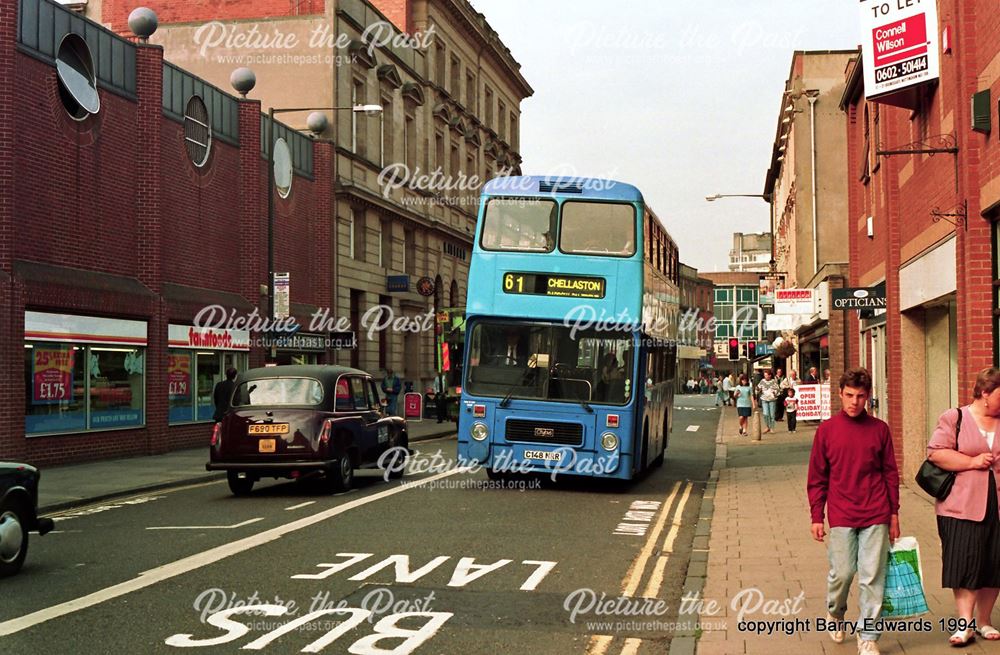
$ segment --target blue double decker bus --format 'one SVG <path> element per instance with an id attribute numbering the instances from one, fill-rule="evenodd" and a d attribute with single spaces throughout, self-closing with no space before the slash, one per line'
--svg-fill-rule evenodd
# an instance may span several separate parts
<path id="1" fill-rule="evenodd" d="M 648 467 L 662 464 L 671 427 L 679 302 L 679 263 L 676 245 L 634 185 L 599 179 L 554 180 L 542 177 L 505 177 L 489 181 L 482 194 L 471 262 L 466 321 L 463 383 L 459 411 L 458 453 L 463 460 L 481 463 L 492 477 L 508 471 L 560 473 L 629 480 Z"/>

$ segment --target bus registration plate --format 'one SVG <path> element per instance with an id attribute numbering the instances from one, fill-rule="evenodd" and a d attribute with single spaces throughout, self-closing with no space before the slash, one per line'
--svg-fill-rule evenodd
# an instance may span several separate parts
<path id="1" fill-rule="evenodd" d="M 529 460 L 552 461 L 558 462 L 562 460 L 563 453 L 559 451 L 550 451 L 526 450 L 524 453 L 524 458 Z"/>

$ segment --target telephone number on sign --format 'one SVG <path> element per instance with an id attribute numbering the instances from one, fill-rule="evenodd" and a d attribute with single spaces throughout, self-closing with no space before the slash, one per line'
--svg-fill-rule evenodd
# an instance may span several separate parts
<path id="1" fill-rule="evenodd" d="M 875 74 L 876 78 L 876 82 L 883 82 L 895 79 L 895 78 L 927 70 L 928 64 L 926 55 L 919 57 L 876 69 Z"/>

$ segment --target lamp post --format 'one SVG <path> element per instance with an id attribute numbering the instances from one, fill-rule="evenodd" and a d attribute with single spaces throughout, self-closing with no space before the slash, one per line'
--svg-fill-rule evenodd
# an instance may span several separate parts
<path id="1" fill-rule="evenodd" d="M 274 165 L 274 121 L 277 114 L 301 112 L 350 111 L 357 113 L 364 113 L 369 116 L 381 115 L 383 109 L 381 105 L 355 105 L 339 107 L 322 107 L 268 108 L 267 147 L 268 184 L 267 195 L 267 246 L 268 268 L 268 319 L 274 321 L 275 308 L 274 222 L 275 218 L 274 197 L 275 176 Z M 334 267 L 339 266 L 339 254 L 336 249 L 338 227 L 334 220 Z M 325 117 L 321 114 L 323 121 L 310 121 L 310 127 L 322 132 L 326 128 Z M 272 338 L 271 357 L 276 355 L 276 347 Z M 334 287 L 333 292 L 335 299 L 338 292 Z"/>

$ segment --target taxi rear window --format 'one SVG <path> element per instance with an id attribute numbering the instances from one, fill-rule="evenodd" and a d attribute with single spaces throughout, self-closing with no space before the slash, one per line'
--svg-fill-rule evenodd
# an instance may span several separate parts
<path id="1" fill-rule="evenodd" d="M 318 380 L 310 378 L 266 378 L 247 381 L 237 387 L 234 397 L 233 406 L 243 406 L 317 405 L 322 402 L 324 394 L 322 385 Z"/>

